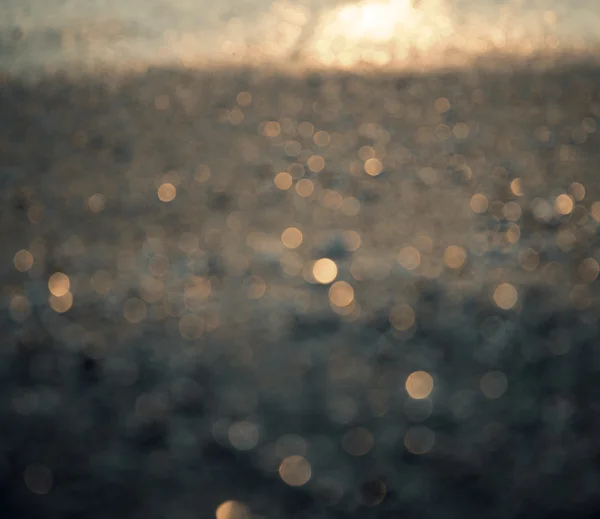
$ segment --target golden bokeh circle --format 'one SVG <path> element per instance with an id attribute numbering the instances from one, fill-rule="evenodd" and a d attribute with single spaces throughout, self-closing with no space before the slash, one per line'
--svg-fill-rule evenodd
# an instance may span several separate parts
<path id="1" fill-rule="evenodd" d="M 433 390 L 434 382 L 432 376 L 428 373 L 424 371 L 417 371 L 410 374 L 407 379 L 405 384 L 406 390 L 411 398 L 418 400 L 426 398 L 430 395 Z"/>
<path id="2" fill-rule="evenodd" d="M 517 303 L 518 299 L 518 293 L 515 287 L 511 284 L 507 283 L 503 283 L 496 288 L 493 295 L 493 299 L 495 303 L 498 307 L 502 309 L 507 310 L 511 309 Z"/>
<path id="3" fill-rule="evenodd" d="M 159 199 L 163 202 L 170 202 L 174 200 L 176 196 L 177 192 L 176 188 L 173 184 L 169 183 L 163 183 L 158 189 L 157 194 Z"/>
<path id="4" fill-rule="evenodd" d="M 61 272 L 55 272 L 49 279 L 48 283 L 48 287 L 52 295 L 56 297 L 61 297 L 65 295 L 69 292 L 70 288 L 70 281 L 69 277 L 65 274 Z"/>
<path id="5" fill-rule="evenodd" d="M 329 290 L 329 297 L 332 304 L 338 307 L 345 307 L 349 305 L 353 302 L 354 298 L 354 290 L 352 286 L 348 283 L 344 281 L 339 281 L 332 284 Z"/>
<path id="6" fill-rule="evenodd" d="M 312 273 L 315 280 L 319 283 L 324 284 L 328 284 L 334 281 L 338 273 L 338 269 L 336 263 L 332 260 L 328 258 L 321 258 L 315 262 L 312 269 Z"/>
<path id="7" fill-rule="evenodd" d="M 310 479 L 312 474 L 311 464 L 302 456 L 297 455 L 293 455 L 285 458 L 281 463 L 279 469 L 279 474 L 282 480 L 287 484 L 294 487 L 304 486 Z"/>

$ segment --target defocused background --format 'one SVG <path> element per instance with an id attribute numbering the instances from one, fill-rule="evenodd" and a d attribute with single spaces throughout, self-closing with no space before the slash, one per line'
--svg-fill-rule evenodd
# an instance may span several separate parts
<path id="1" fill-rule="evenodd" d="M 0 12 L 0 517 L 23 519 L 133 519 L 528 518 L 596 518 L 600 510 L 600 301 L 598 294 L 600 267 L 600 70 L 597 57 L 599 8 L 596 2 L 430 0 L 347 3 L 310 2 L 56 1 L 2 0 Z"/>

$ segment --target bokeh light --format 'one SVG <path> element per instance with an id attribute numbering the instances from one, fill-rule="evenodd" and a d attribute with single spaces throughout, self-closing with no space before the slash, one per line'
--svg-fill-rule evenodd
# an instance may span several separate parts
<path id="1" fill-rule="evenodd" d="M 315 262 L 312 269 L 312 273 L 315 279 L 319 283 L 324 284 L 328 284 L 334 281 L 338 274 L 338 268 L 335 262 L 328 258 L 321 258 Z"/>
<path id="2" fill-rule="evenodd" d="M 303 238 L 302 232 L 298 228 L 294 227 L 289 227 L 283 231 L 281 236 L 281 240 L 285 247 L 292 249 L 296 249 L 302 244 Z"/>
<path id="3" fill-rule="evenodd" d="M 414 270 L 420 265 L 421 261 L 421 256 L 419 252 L 416 248 L 412 247 L 404 247 L 398 254 L 397 259 L 401 266 L 407 270 Z"/>
<path id="4" fill-rule="evenodd" d="M 160 201 L 165 202 L 170 202 L 174 200 L 176 196 L 177 192 L 175 186 L 170 183 L 163 183 L 158 189 L 158 197 Z"/>
<path id="5" fill-rule="evenodd" d="M 28 250 L 22 249 L 15 253 L 13 260 L 14 265 L 17 270 L 21 272 L 25 272 L 29 270 L 33 267 L 34 261 L 33 255 Z"/>
<path id="6" fill-rule="evenodd" d="M 466 251 L 462 247 L 451 245 L 445 250 L 444 255 L 444 260 L 447 266 L 452 269 L 457 269 L 461 268 L 464 264 L 466 260 Z"/>
<path id="7" fill-rule="evenodd" d="M 426 398 L 430 395 L 433 389 L 433 379 L 430 374 L 424 371 L 417 371 L 410 374 L 406 381 L 406 389 L 411 398 L 419 400 Z"/>
<path id="8" fill-rule="evenodd" d="M 572 198 L 566 194 L 561 194 L 556 198 L 555 203 L 555 207 L 557 212 L 562 215 L 566 215 L 571 213 L 573 209 L 574 205 Z"/>
<path id="9" fill-rule="evenodd" d="M 297 455 L 293 455 L 285 458 L 281 463 L 279 470 L 279 474 L 282 480 L 287 484 L 293 487 L 299 487 L 305 485 L 310 479 L 312 474 L 311 465 L 304 457 Z"/>
<path id="10" fill-rule="evenodd" d="M 61 297 L 65 295 L 69 292 L 70 288 L 70 281 L 69 277 L 65 274 L 61 272 L 55 272 L 49 279 L 48 283 L 48 287 L 52 295 L 56 297 Z"/>
<path id="11" fill-rule="evenodd" d="M 354 298 L 354 290 L 352 286 L 348 283 L 344 281 L 338 281 L 331 285 L 329 292 L 329 297 L 332 304 L 338 307 L 345 307 L 349 305 L 353 302 Z"/>
<path id="12" fill-rule="evenodd" d="M 293 179 L 291 175 L 287 172 L 280 172 L 274 177 L 274 182 L 277 188 L 282 190 L 286 190 L 292 187 L 293 183 Z"/>
<path id="13" fill-rule="evenodd" d="M 215 514 L 217 519 L 249 519 L 250 515 L 247 507 L 243 504 L 237 501 L 230 500 L 222 503 L 217 507 Z"/>
<path id="14" fill-rule="evenodd" d="M 496 288 L 493 295 L 493 299 L 496 305 L 502 309 L 507 310 L 511 309 L 517 302 L 518 298 L 518 293 L 515 287 L 511 284 L 507 283 L 503 283 Z"/>

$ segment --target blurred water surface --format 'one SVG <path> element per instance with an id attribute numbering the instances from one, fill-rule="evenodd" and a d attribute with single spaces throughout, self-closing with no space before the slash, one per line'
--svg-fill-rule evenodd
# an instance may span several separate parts
<path id="1" fill-rule="evenodd" d="M 361 2 L 156 0 L 1 0 L 0 9 L 0 256 L 0 515 L 4 518 L 248 519 L 365 517 L 538 519 L 599 517 L 600 246 L 600 67 L 581 58 L 596 52 L 600 7 L 596 0 L 580 0 L 575 7 L 557 1 L 371 0 Z M 61 68 L 87 77 L 51 74 Z"/>

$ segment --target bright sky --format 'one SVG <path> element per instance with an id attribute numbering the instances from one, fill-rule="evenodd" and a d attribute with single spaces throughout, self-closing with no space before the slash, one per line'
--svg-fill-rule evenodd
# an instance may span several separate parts
<path id="1" fill-rule="evenodd" d="M 343 2 L 240 0 L 213 2 L 201 0 L 100 0 L 4 0 L 0 29 L 4 49 L 0 59 L 0 67 L 15 70 L 44 66 L 88 67 L 97 62 L 126 67 L 179 63 L 189 66 L 250 60 L 285 63 L 293 55 L 300 54 L 302 60 L 318 66 L 351 67 L 361 60 L 384 66 L 417 58 L 421 65 L 433 67 L 449 59 L 448 54 L 465 56 L 480 55 L 493 50 L 525 54 L 540 49 L 558 50 L 572 46 L 587 47 L 600 38 L 600 3 L 595 0 L 579 0 L 572 8 L 567 2 L 554 0 L 418 0 L 419 8 L 415 10 L 410 0 L 364 0 L 360 2 Z"/>

